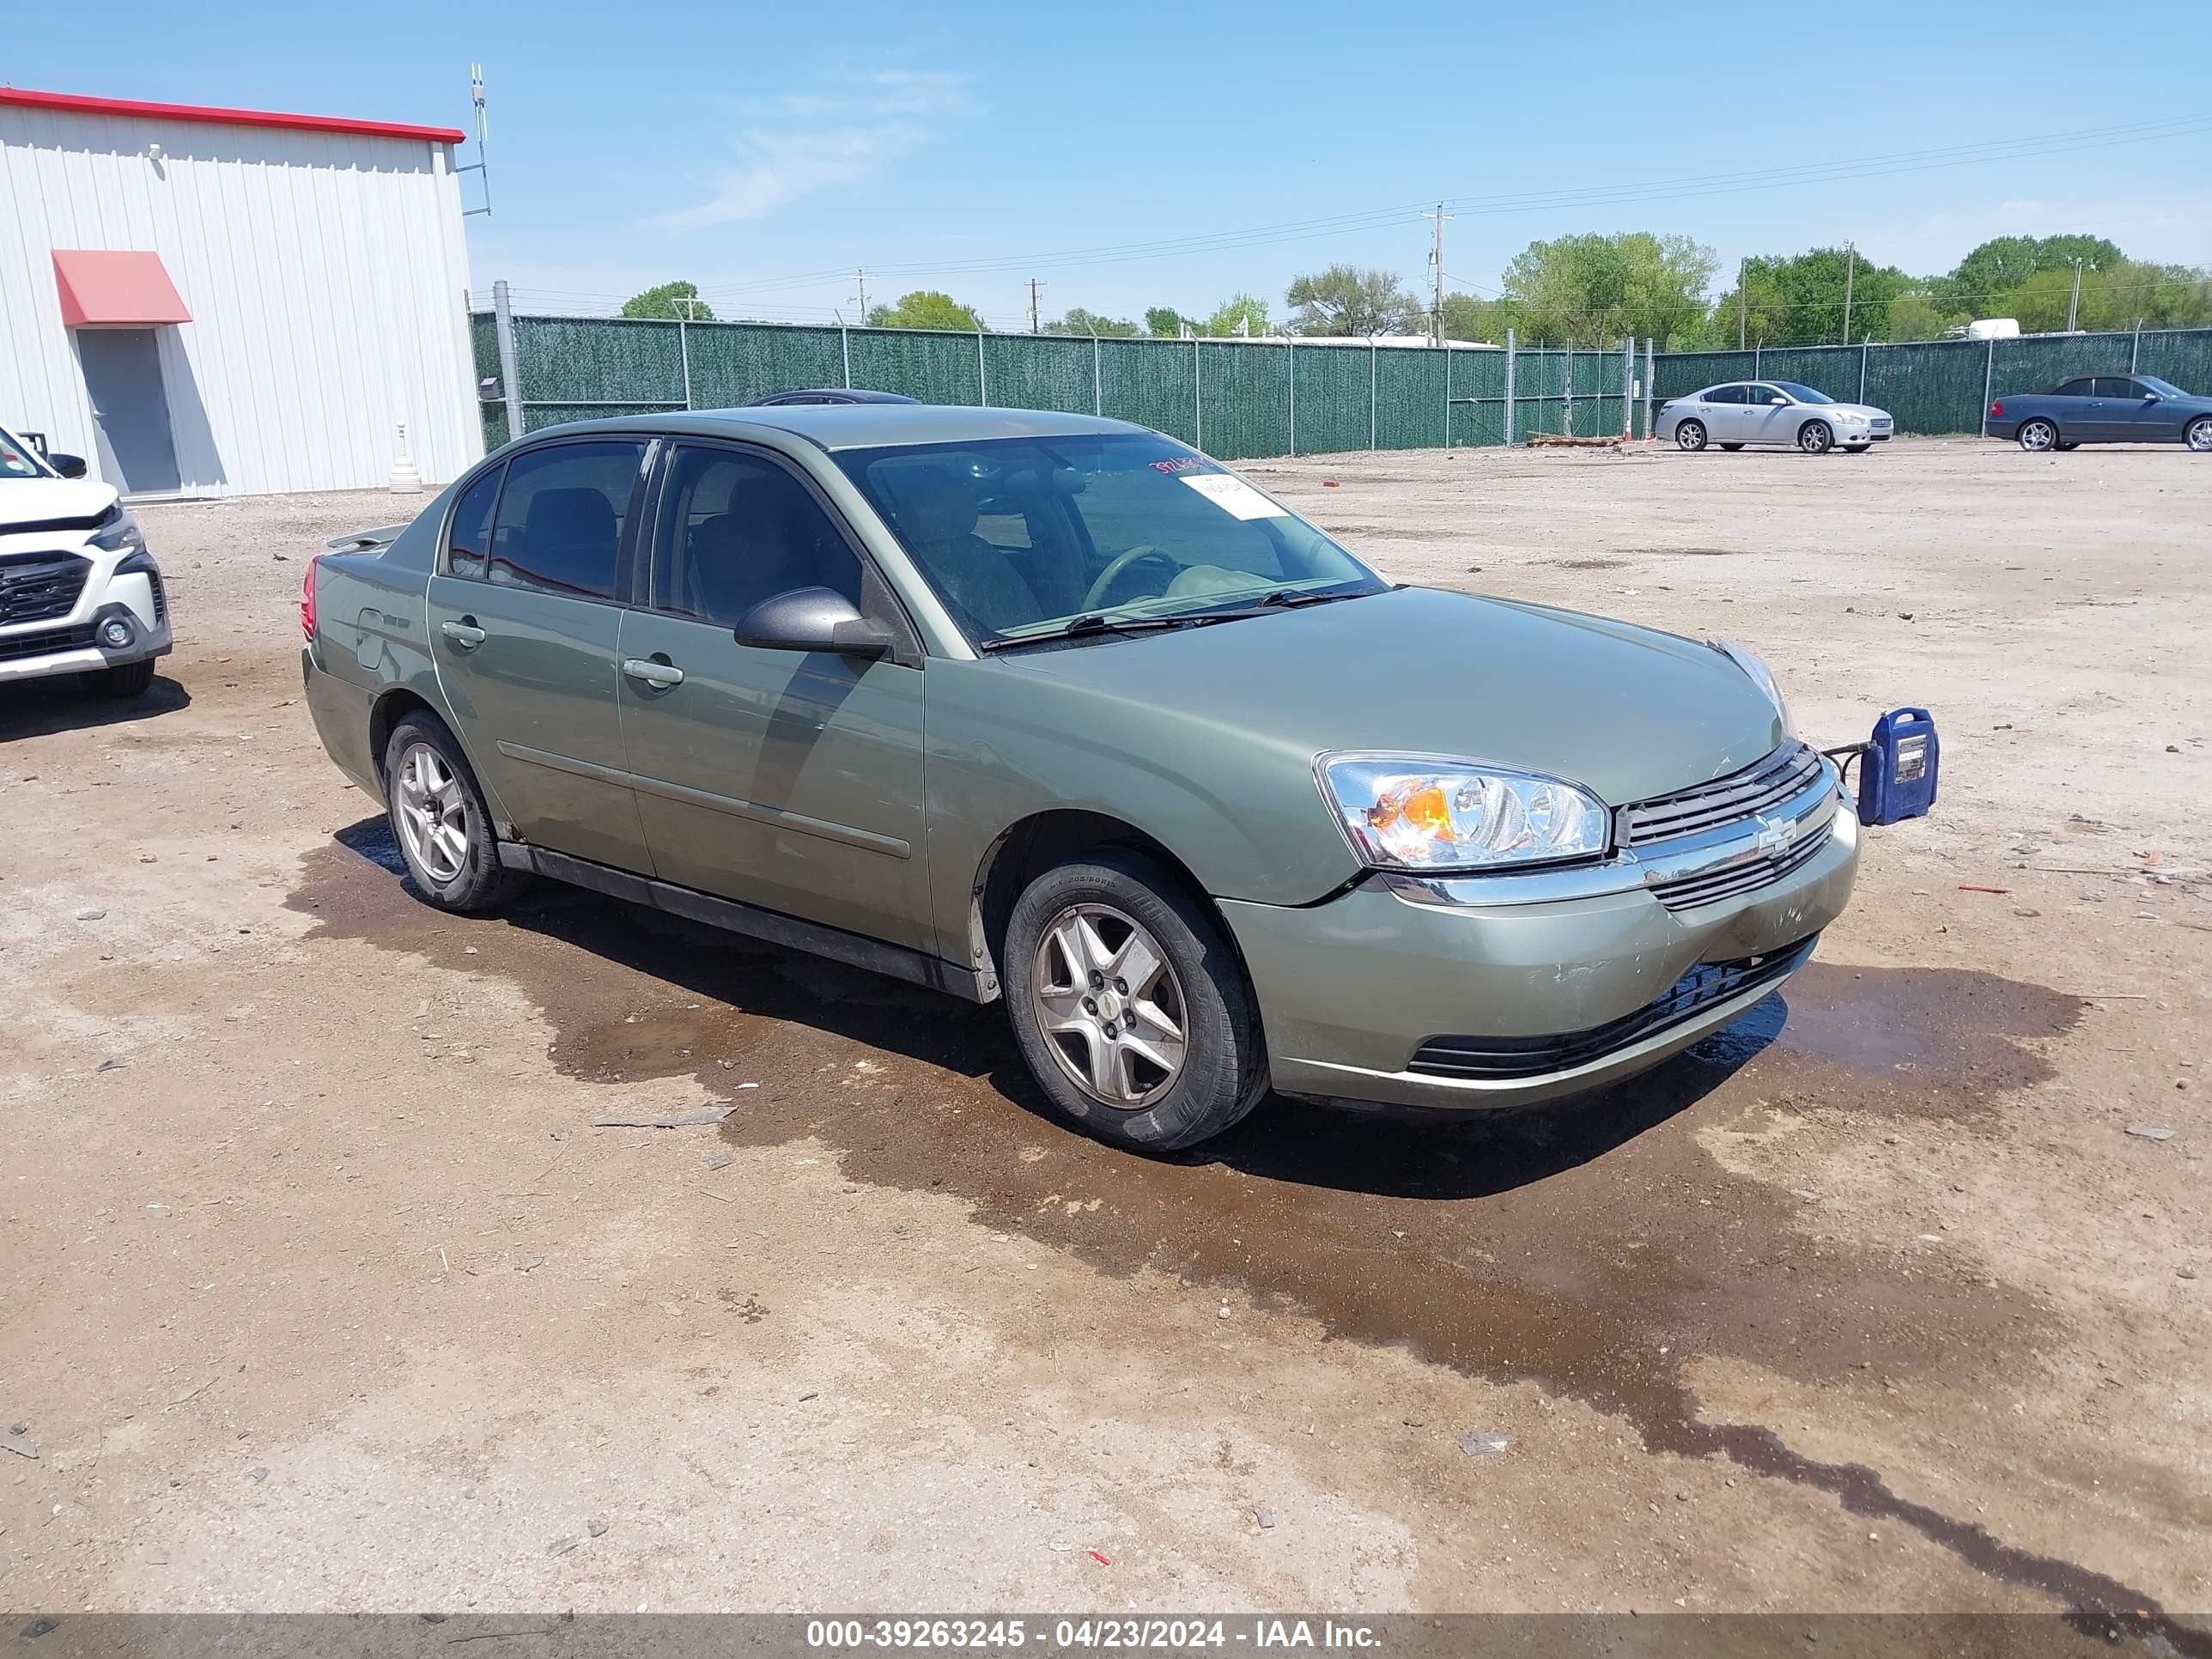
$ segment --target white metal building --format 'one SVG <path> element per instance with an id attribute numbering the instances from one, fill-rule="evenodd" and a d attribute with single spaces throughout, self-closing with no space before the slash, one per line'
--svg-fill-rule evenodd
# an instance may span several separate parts
<path id="1" fill-rule="evenodd" d="M 290 114 L 137 102 L 0 88 L 0 423 L 44 434 L 51 449 L 84 455 L 97 475 L 137 495 L 254 493 L 380 486 L 392 476 L 403 422 L 413 464 L 428 483 L 447 482 L 483 453 L 465 307 L 468 266 L 453 149 L 465 136 L 458 130 Z"/>

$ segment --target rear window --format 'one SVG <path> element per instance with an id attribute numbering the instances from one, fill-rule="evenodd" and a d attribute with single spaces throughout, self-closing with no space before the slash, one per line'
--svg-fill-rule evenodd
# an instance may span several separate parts
<path id="1" fill-rule="evenodd" d="M 505 487 L 500 493 L 486 573 L 491 582 L 577 598 L 606 599 L 613 596 L 621 526 L 638 481 L 645 446 L 641 441 L 605 441 L 561 444 L 519 456 L 508 464 Z"/>
<path id="2" fill-rule="evenodd" d="M 2080 378 L 2060 385 L 2052 395 L 2069 397 L 2091 397 L 2096 395 L 2094 389 L 2095 383 L 2093 378 Z"/>
<path id="3" fill-rule="evenodd" d="M 1701 395 L 1701 400 L 1711 404 L 1742 404 L 1746 400 L 1745 387 L 1741 385 L 1730 385 L 1711 389 Z"/>
<path id="4" fill-rule="evenodd" d="M 452 574 L 481 580 L 485 574 L 493 532 L 493 514 L 506 467 L 496 466 L 476 481 L 462 495 L 454 511 L 448 546 L 447 568 Z"/>

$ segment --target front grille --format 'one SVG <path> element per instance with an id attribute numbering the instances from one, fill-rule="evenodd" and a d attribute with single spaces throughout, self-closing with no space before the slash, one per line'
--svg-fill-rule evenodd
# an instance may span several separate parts
<path id="1" fill-rule="evenodd" d="M 1751 893 L 1784 878 L 1808 862 L 1829 841 L 1832 829 L 1832 818 L 1778 855 L 1762 858 L 1669 882 L 1655 884 L 1650 890 L 1669 910 L 1680 911 Z"/>
<path id="2" fill-rule="evenodd" d="M 94 642 L 94 629 L 89 623 L 72 628 L 45 630 L 31 634 L 0 635 L 0 661 L 43 655 L 92 646 Z"/>
<path id="3" fill-rule="evenodd" d="M 1407 1067 L 1411 1072 L 1441 1078 L 1507 1080 L 1541 1076 L 1587 1065 L 1686 1022 L 1713 1006 L 1787 976 L 1811 954 L 1819 936 L 1813 935 L 1772 952 L 1729 962 L 1698 964 L 1659 998 L 1628 1015 L 1587 1030 L 1553 1036 L 1519 1037 L 1439 1036 L 1421 1044 Z"/>
<path id="4" fill-rule="evenodd" d="M 1620 808 L 1615 835 L 1620 846 L 1633 848 L 1741 822 L 1792 799 L 1815 781 L 1822 772 L 1820 753 L 1802 742 L 1790 742 L 1751 767 L 1714 781 Z"/>
<path id="5" fill-rule="evenodd" d="M 38 553 L 0 558 L 0 627 L 64 616 L 76 605 L 91 568 L 91 561 L 78 556 L 58 553 Z"/>

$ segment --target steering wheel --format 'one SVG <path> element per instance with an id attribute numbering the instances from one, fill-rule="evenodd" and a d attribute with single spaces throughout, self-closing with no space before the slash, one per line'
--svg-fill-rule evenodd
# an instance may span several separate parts
<path id="1" fill-rule="evenodd" d="M 1115 582 L 1126 570 L 1140 561 L 1156 559 L 1175 564 L 1173 557 L 1154 544 L 1144 543 L 1133 546 L 1115 556 L 1101 572 L 1086 593 L 1080 608 L 1086 612 L 1100 606 Z"/>

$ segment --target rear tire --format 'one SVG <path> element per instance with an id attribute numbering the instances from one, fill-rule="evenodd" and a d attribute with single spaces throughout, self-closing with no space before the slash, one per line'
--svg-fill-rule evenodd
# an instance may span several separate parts
<path id="1" fill-rule="evenodd" d="M 1704 450 L 1708 441 L 1707 429 L 1702 422 L 1694 419 L 1685 419 L 1678 423 L 1674 434 L 1674 441 L 1679 449 L 1689 453 L 1695 453 Z"/>
<path id="2" fill-rule="evenodd" d="M 442 721 L 420 710 L 398 721 L 386 742 L 382 773 L 388 819 L 411 878 L 422 896 L 436 908 L 462 914 L 490 910 L 507 902 L 528 884 L 529 873 L 502 867 L 484 796 L 457 740 Z"/>
<path id="3" fill-rule="evenodd" d="M 1249 1114 L 1266 1092 L 1268 1079 L 1255 1000 L 1227 933 L 1205 907 L 1156 862 L 1133 852 L 1108 847 L 1050 870 L 1033 880 L 1013 908 L 1005 938 L 1001 979 L 1017 1043 L 1036 1084 L 1060 1113 L 1099 1139 L 1146 1151 L 1171 1152 L 1218 1135 Z"/>
<path id="4" fill-rule="evenodd" d="M 93 696 L 119 700 L 137 697 L 148 690 L 155 675 L 155 659 L 148 659 L 141 661 L 90 672 L 82 676 L 85 687 Z"/>
<path id="5" fill-rule="evenodd" d="M 1796 436 L 1797 447 L 1807 454 L 1819 455 L 1826 454 L 1834 447 L 1834 432 L 1826 422 L 1816 419 L 1806 422 L 1801 428 Z"/>
<path id="6" fill-rule="evenodd" d="M 2024 422 L 2018 429 L 2015 441 L 2023 451 L 2030 453 L 2045 453 L 2061 447 L 2059 431 L 2052 422 L 2039 417 Z"/>

